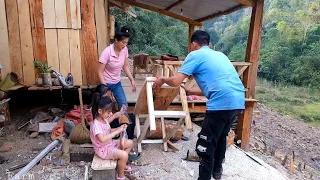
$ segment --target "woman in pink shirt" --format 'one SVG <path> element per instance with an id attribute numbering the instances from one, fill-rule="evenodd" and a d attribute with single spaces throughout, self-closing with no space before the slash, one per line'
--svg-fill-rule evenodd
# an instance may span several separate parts
<path id="1" fill-rule="evenodd" d="M 99 59 L 98 76 L 101 84 L 106 84 L 111 90 L 118 104 L 118 108 L 120 109 L 124 106 L 127 107 L 128 105 L 124 91 L 121 84 L 121 71 L 123 70 L 129 79 L 131 83 L 132 87 L 132 92 L 136 92 L 136 85 L 132 75 L 129 68 L 128 56 L 128 52 L 127 45 L 130 37 L 129 32 L 129 28 L 123 27 L 120 32 L 115 33 L 115 42 L 104 49 Z"/>

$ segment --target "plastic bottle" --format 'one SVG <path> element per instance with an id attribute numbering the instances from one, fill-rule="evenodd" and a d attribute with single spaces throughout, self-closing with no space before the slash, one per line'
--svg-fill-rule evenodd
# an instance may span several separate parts
<path id="1" fill-rule="evenodd" d="M 71 73 L 68 73 L 67 77 L 66 78 L 66 82 L 69 86 L 73 86 L 74 84 L 73 77 Z"/>
<path id="2" fill-rule="evenodd" d="M 125 142 L 128 138 L 128 136 L 126 130 L 122 132 L 121 135 L 120 142 L 121 150 L 125 150 Z"/>

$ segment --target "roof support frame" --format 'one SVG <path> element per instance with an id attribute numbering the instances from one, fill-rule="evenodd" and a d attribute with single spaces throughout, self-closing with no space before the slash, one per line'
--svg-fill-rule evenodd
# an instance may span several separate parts
<path id="1" fill-rule="evenodd" d="M 168 11 L 174 7 L 184 2 L 186 0 L 179 0 L 174 3 L 170 5 L 166 8 L 164 9 Z"/>
<path id="2" fill-rule="evenodd" d="M 196 26 L 202 26 L 202 22 L 196 21 L 191 19 L 177 14 L 166 10 L 164 9 L 157 8 L 153 6 L 145 4 L 131 0 L 117 0 L 120 2 L 130 5 L 145 9 L 160 13 L 161 14 L 169 16 L 173 18 L 178 19 L 185 22 L 189 24 L 192 24 Z"/>

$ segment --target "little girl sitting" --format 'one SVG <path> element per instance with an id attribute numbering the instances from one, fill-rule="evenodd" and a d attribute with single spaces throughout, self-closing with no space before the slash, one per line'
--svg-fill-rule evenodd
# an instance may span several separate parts
<path id="1" fill-rule="evenodd" d="M 90 136 L 96 155 L 103 159 L 108 159 L 117 160 L 118 180 L 125 180 L 124 172 L 131 172 L 132 168 L 126 165 L 128 160 L 128 154 L 133 146 L 133 140 L 126 140 L 124 144 L 124 150 L 120 150 L 120 140 L 113 140 L 112 138 L 124 131 L 126 131 L 127 125 L 125 124 L 117 128 L 111 129 L 109 123 L 121 116 L 121 113 L 119 112 L 112 114 L 112 109 L 114 105 L 110 97 L 100 97 L 94 104 L 92 107 L 93 117 L 96 119 L 91 123 L 90 128 Z"/>

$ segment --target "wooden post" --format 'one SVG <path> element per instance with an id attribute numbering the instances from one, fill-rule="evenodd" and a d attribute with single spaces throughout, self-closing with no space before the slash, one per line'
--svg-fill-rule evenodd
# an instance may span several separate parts
<path id="1" fill-rule="evenodd" d="M 255 98 L 255 88 L 257 76 L 258 64 L 260 54 L 261 36 L 261 30 L 262 26 L 263 14 L 264 0 L 258 0 L 254 1 L 252 11 L 250 27 L 248 40 L 245 61 L 253 64 L 243 73 L 243 84 L 248 90 L 246 93 L 246 98 Z M 241 140 L 241 148 L 248 151 L 249 145 L 251 126 L 252 115 L 253 109 L 253 105 L 249 103 L 246 103 L 246 108 L 243 114 L 239 116 L 239 121 L 237 133 L 238 136 Z"/>
<path id="2" fill-rule="evenodd" d="M 194 31 L 195 27 L 193 24 L 189 24 L 188 35 L 188 52 L 191 52 L 191 37 Z"/>

